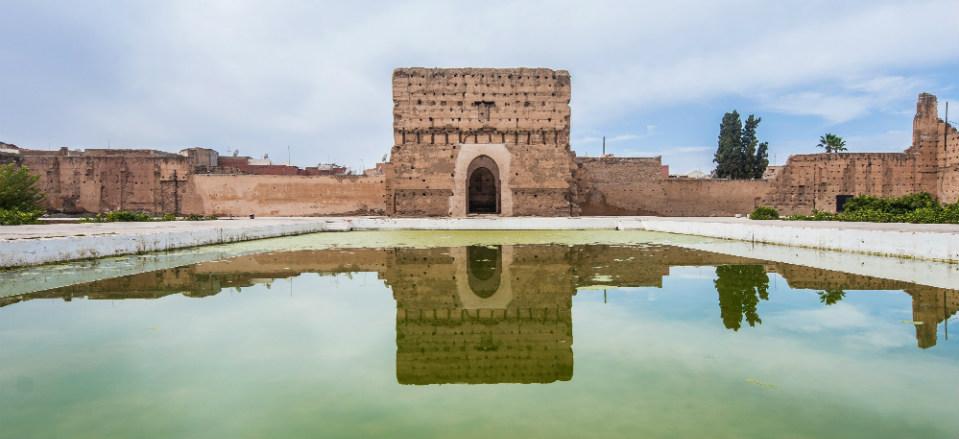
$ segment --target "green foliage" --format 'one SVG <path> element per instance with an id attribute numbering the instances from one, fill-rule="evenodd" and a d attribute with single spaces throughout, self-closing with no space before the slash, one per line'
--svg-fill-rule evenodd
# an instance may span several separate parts
<path id="1" fill-rule="evenodd" d="M 814 211 L 812 215 L 795 215 L 783 219 L 791 220 L 818 221 L 842 221 L 865 222 L 896 223 L 947 224 L 959 224 L 959 203 L 947 204 L 941 204 L 928 193 L 918 193 L 900 197 L 884 198 L 869 196 L 856 196 L 845 203 L 843 212 L 836 214 L 818 211 Z"/>
<path id="2" fill-rule="evenodd" d="M 820 302 L 828 306 L 837 303 L 842 300 L 845 296 L 845 291 L 841 289 L 827 289 L 817 293 L 819 296 Z"/>
<path id="3" fill-rule="evenodd" d="M 218 219 L 217 217 L 212 215 L 208 216 L 204 216 L 195 214 L 191 214 L 184 217 L 183 220 L 188 221 L 201 221 L 214 220 Z"/>
<path id="4" fill-rule="evenodd" d="M 31 210 L 7 209 L 0 209 L 0 225 L 13 225 L 32 224 L 36 223 L 40 216 L 44 215 L 44 211 L 39 209 Z"/>
<path id="5" fill-rule="evenodd" d="M 98 223 L 113 222 L 137 222 L 160 221 L 176 221 L 178 220 L 175 214 L 171 213 L 164 214 L 160 217 L 154 217 L 146 213 L 121 210 L 101 213 L 91 217 L 83 218 L 82 222 Z M 182 218 L 183 221 L 199 221 L 214 220 L 219 219 L 215 216 L 206 216 L 191 214 Z"/>
<path id="6" fill-rule="evenodd" d="M 146 213 L 129 211 L 118 210 L 98 214 L 92 217 L 88 217 L 81 220 L 84 222 L 103 223 L 108 222 L 144 222 L 153 221 L 153 217 Z"/>
<path id="7" fill-rule="evenodd" d="M 0 209 L 27 212 L 33 212 L 42 210 L 39 203 L 45 197 L 36 185 L 39 176 L 31 175 L 26 167 L 21 167 L 13 164 L 0 165 Z"/>
<path id="8" fill-rule="evenodd" d="M 754 179 L 761 178 L 768 165 L 768 142 L 759 142 L 757 132 L 761 119 L 750 114 L 744 124 L 736 110 L 724 114 L 720 127 L 717 150 L 714 157 L 715 166 L 714 175 L 721 178 L 742 179 Z"/>
<path id="9" fill-rule="evenodd" d="M 845 146 L 846 144 L 843 138 L 833 133 L 827 133 L 820 137 L 818 147 L 825 149 L 825 152 L 830 153 L 836 153 L 848 150 Z"/>
<path id="10" fill-rule="evenodd" d="M 854 197 L 846 202 L 844 206 L 844 212 L 868 211 L 868 210 L 885 212 L 893 214 L 903 214 L 923 208 L 935 208 L 940 205 L 929 193 L 917 193 L 900 197 L 888 198 L 875 197 L 866 195 Z"/>
<path id="11" fill-rule="evenodd" d="M 761 300 L 768 300 L 769 279 L 764 267 L 760 265 L 726 265 L 716 267 L 717 279 L 713 282 L 718 293 L 722 320 L 726 328 L 738 331 L 744 318 L 751 327 L 762 322 L 758 314 L 757 306 Z"/>
<path id="12" fill-rule="evenodd" d="M 772 220 L 780 218 L 778 211 L 776 209 L 769 207 L 760 206 L 755 209 L 749 216 L 750 219 L 755 220 Z"/>
<path id="13" fill-rule="evenodd" d="M 743 167 L 741 151 L 741 138 L 742 124 L 738 111 L 734 111 L 725 113 L 721 122 L 718 143 L 718 147 L 714 157 L 716 167 L 714 172 L 717 177 L 724 178 L 735 178 Z"/>

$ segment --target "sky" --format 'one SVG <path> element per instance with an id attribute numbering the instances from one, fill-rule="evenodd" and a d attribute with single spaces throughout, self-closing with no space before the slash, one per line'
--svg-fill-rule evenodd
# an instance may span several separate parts
<path id="1" fill-rule="evenodd" d="M 770 144 L 770 160 L 777 165 L 793 154 L 817 152 L 818 137 L 829 131 L 845 137 L 850 152 L 901 151 L 911 144 L 911 124 L 918 92 L 931 92 L 939 97 L 941 118 L 946 101 L 959 102 L 959 1 L 649 1 L 499 1 L 335 2 L 305 1 L 26 1 L 0 0 L 0 140 L 28 148 L 152 148 L 174 152 L 193 145 L 211 148 L 305 166 L 334 161 L 360 170 L 382 159 L 392 145 L 391 73 L 396 67 L 544 67 L 568 70 L 572 76 L 572 148 L 579 156 L 598 155 L 605 135 L 608 152 L 620 156 L 661 156 L 675 174 L 711 170 L 721 116 L 732 109 L 761 117 L 759 137 Z M 955 104 L 952 120 L 959 120 L 959 104 Z"/>

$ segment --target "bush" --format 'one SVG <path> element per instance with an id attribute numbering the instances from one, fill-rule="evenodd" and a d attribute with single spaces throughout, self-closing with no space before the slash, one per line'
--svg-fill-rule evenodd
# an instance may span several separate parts
<path id="1" fill-rule="evenodd" d="M 12 225 L 33 224 L 38 222 L 39 217 L 43 215 L 44 211 L 39 209 L 33 210 L 3 209 L 0 209 L 0 225 Z"/>
<path id="2" fill-rule="evenodd" d="M 0 225 L 9 225 L 32 224 L 37 222 L 38 218 L 44 214 L 44 210 L 39 206 L 44 197 L 41 191 L 35 186 L 39 177 L 30 174 L 27 168 L 18 166 L 14 164 L 2 164 L 0 168 Z"/>
<path id="3" fill-rule="evenodd" d="M 177 219 L 176 215 L 172 213 L 165 213 L 160 219 L 160 221 L 176 221 Z"/>
<path id="4" fill-rule="evenodd" d="M 107 222 L 145 222 L 152 221 L 153 217 L 145 213 L 119 210 L 120 211 L 115 211 L 100 213 L 92 217 L 85 218 L 81 221 L 86 222 L 102 223 Z"/>
<path id="5" fill-rule="evenodd" d="M 882 198 L 865 195 L 855 197 L 846 202 L 843 213 L 850 213 L 864 211 L 870 211 L 887 213 L 897 215 L 905 214 L 923 208 L 934 208 L 939 207 L 939 203 L 929 193 L 917 193 L 900 197 Z"/>
<path id="6" fill-rule="evenodd" d="M 918 193 L 900 197 L 884 198 L 869 196 L 856 196 L 845 203 L 843 212 L 835 214 L 818 211 L 814 211 L 812 215 L 795 215 L 783 219 L 789 220 L 820 221 L 842 221 L 896 223 L 949 224 L 959 224 L 959 203 L 947 204 L 941 204 L 928 193 Z"/>
<path id="7" fill-rule="evenodd" d="M 31 175 L 26 167 L 21 167 L 13 164 L 0 165 L 0 209 L 25 212 L 33 212 L 42 210 L 40 204 L 44 197 L 43 193 L 35 186 L 39 176 Z"/>
<path id="8" fill-rule="evenodd" d="M 752 220 L 770 220 L 779 219 L 779 214 L 777 210 L 773 208 L 769 207 L 760 206 L 755 209 L 748 217 Z"/>
<path id="9" fill-rule="evenodd" d="M 204 216 L 195 214 L 186 215 L 183 219 L 187 221 L 201 221 L 214 220 L 219 219 L 215 216 Z"/>

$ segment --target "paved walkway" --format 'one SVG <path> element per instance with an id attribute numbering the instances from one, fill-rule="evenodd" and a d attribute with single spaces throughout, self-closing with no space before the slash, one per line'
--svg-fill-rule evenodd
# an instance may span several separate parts
<path id="1" fill-rule="evenodd" d="M 466 218 L 396 218 L 374 217 L 286 218 L 265 218 L 186 222 L 115 223 L 93 224 L 56 224 L 0 227 L 0 267 L 26 266 L 62 261 L 141 253 L 281 236 L 327 231 L 370 230 L 646 230 L 808 248 L 959 263 L 959 226 L 828 222 L 753 221 L 747 219 L 725 218 L 599 217 L 552 218 L 532 217 L 499 218 L 482 216 Z"/>
<path id="2" fill-rule="evenodd" d="M 959 263 L 959 225 L 866 223 L 802 221 L 754 221 L 746 219 L 724 218 L 673 218 L 643 217 L 642 222 L 645 230 L 693 235 L 758 243 L 774 244 L 798 247 L 885 256 L 902 257 L 953 263 Z"/>
<path id="3" fill-rule="evenodd" d="M 343 225 L 331 225 L 330 221 L 314 218 L 268 218 L 262 219 L 128 223 L 92 223 L 0 226 L 0 267 L 28 266 L 54 262 L 160 251 L 222 243 L 334 230 Z"/>

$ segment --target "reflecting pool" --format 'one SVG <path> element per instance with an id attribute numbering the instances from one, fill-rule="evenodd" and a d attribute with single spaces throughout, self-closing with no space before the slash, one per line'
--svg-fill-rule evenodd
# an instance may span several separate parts
<path id="1" fill-rule="evenodd" d="M 0 297 L 0 438 L 233 437 L 484 437 L 843 438 L 958 438 L 959 344 L 949 340 L 949 325 L 959 307 L 959 291 L 662 245 L 478 245 L 461 247 L 297 250 L 252 254 L 21 295 Z"/>

